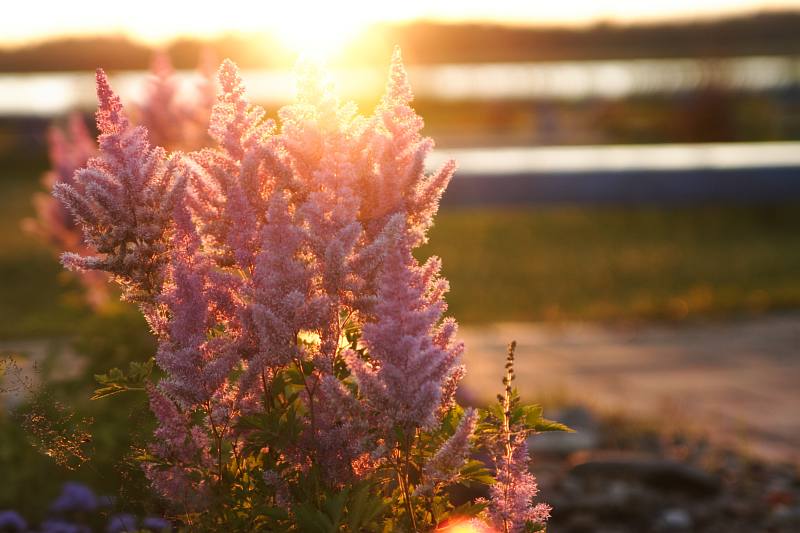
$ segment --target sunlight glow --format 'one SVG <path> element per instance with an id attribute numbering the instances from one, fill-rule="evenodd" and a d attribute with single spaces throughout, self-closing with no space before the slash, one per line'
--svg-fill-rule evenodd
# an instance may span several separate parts
<path id="1" fill-rule="evenodd" d="M 487 526 L 473 521 L 464 519 L 465 520 L 459 520 L 455 522 L 451 522 L 443 528 L 436 529 L 437 533 L 496 533 Z"/>
<path id="2" fill-rule="evenodd" d="M 319 5 L 312 11 L 308 11 L 303 3 L 288 3 L 278 6 L 270 6 L 270 12 L 280 20 L 280 23 L 269 28 L 288 50 L 316 60 L 327 60 L 339 53 L 348 42 L 356 37 L 374 18 L 358 12 L 357 8 L 352 10 L 347 8 L 346 2 L 332 2 Z"/>
<path id="3" fill-rule="evenodd" d="M 564 0 L 554 3 L 525 0 L 406 0 L 402 2 L 364 2 L 360 0 L 302 0 L 255 2 L 243 0 L 227 0 L 223 3 L 193 4 L 160 0 L 138 0 L 135 9 L 123 9 L 102 0 L 75 0 L 71 2 L 55 2 L 48 5 L 47 16 L 42 16 L 40 2 L 19 2 L 0 19 L 0 45 L 17 45 L 32 41 L 64 36 L 124 34 L 153 43 L 159 43 L 182 36 L 211 37 L 233 31 L 277 33 L 287 46 L 297 52 L 325 57 L 333 55 L 365 25 L 382 22 L 401 22 L 422 19 L 449 22 L 471 21 L 510 24 L 585 24 L 600 21 L 630 22 L 671 17 L 706 17 L 764 9 L 800 7 L 800 0 L 653 0 L 647 3 L 636 0 Z"/>

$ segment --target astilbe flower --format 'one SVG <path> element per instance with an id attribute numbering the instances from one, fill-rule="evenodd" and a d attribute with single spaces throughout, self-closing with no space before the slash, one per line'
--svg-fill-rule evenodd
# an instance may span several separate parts
<path id="1" fill-rule="evenodd" d="M 174 74 L 174 70 L 168 56 L 162 52 L 157 52 L 153 58 L 143 100 L 140 104 L 134 107 L 138 123 L 147 129 L 152 143 L 159 146 L 178 149 L 186 141 L 183 129 L 183 108 L 178 101 L 179 93 L 179 83 Z"/>
<path id="2" fill-rule="evenodd" d="M 335 99 L 317 69 L 301 65 L 298 102 L 279 110 L 280 123 L 265 119 L 266 111 L 248 102 L 236 65 L 226 60 L 219 69 L 219 89 L 208 133 L 218 145 L 182 155 L 151 146 L 144 128 L 131 126 L 101 70 L 98 74 L 100 154 L 75 176 L 81 187 L 58 185 L 56 195 L 72 210 L 97 256 L 64 255 L 64 263 L 71 268 L 105 270 L 122 284 L 127 298 L 139 301 L 158 340 L 157 362 L 166 375 L 159 385 L 148 389 L 159 426 L 150 453 L 158 459 L 145 467 L 149 478 L 164 497 L 185 505 L 188 493 L 202 494 L 211 482 L 218 482 L 244 434 L 236 423 L 241 415 L 258 410 L 274 376 L 290 366 L 304 371 L 302 400 L 307 410 L 297 448 L 281 452 L 301 465 L 317 462 L 327 483 L 340 486 L 375 469 L 392 427 L 410 432 L 432 428 L 449 405 L 464 368 L 459 363 L 463 346 L 455 340 L 456 321 L 442 318 L 447 281 L 439 276 L 440 262 L 434 257 L 421 266 L 411 252 L 422 242 L 455 165 L 451 162 L 434 175 L 426 175 L 423 162 L 433 142 L 420 136 L 421 120 L 410 107 L 411 94 L 398 52 L 394 57 L 387 91 L 374 115 L 365 119 Z M 355 347 L 344 335 L 359 329 L 363 334 Z M 459 443 L 472 422 L 469 418 L 459 432 Z M 456 452 L 454 440 L 439 459 Z"/>
<path id="3" fill-rule="evenodd" d="M 496 483 L 490 486 L 491 499 L 488 510 L 490 521 L 503 533 L 521 533 L 527 530 L 528 525 L 544 524 L 550 516 L 550 505 L 533 502 L 538 493 L 538 488 L 535 478 L 529 471 L 529 454 L 526 440 L 531 432 L 518 424 L 512 423 L 512 411 L 517 407 L 518 401 L 516 390 L 512 388 L 512 383 L 515 378 L 514 367 L 514 351 L 517 343 L 513 342 L 509 345 L 505 375 L 503 381 L 505 388 L 504 394 L 497 396 L 503 411 L 499 431 L 488 440 L 487 447 L 495 467 L 495 475 Z"/>
<path id="4" fill-rule="evenodd" d="M 78 171 L 74 177 L 79 189 L 66 183 L 56 183 L 53 194 L 70 209 L 83 231 L 85 243 L 99 254 L 86 257 L 74 252 L 65 252 L 61 258 L 67 268 L 80 271 L 95 270 L 107 272 L 122 286 L 124 297 L 134 301 L 147 302 L 160 291 L 168 248 L 168 236 L 171 229 L 172 208 L 184 185 L 185 176 L 176 172 L 177 156 L 167 156 L 165 149 L 149 145 L 146 128 L 131 126 L 118 97 L 112 90 L 103 70 L 97 69 L 97 92 L 100 105 L 96 115 L 99 137 L 100 155 L 89 160 L 87 167 Z"/>
<path id="5" fill-rule="evenodd" d="M 477 412 L 473 409 L 467 409 L 461 419 L 453 435 L 443 444 L 432 458 L 425 464 L 424 471 L 426 482 L 418 487 L 418 492 L 428 492 L 434 490 L 437 485 L 447 485 L 457 479 L 460 470 L 467 459 L 470 451 L 470 440 L 475 430 L 477 423 Z"/>
<path id="6" fill-rule="evenodd" d="M 167 375 L 158 385 L 184 406 L 206 404 L 206 411 L 210 410 L 210 398 L 220 394 L 229 373 L 239 358 L 236 345 L 231 343 L 229 335 L 208 336 L 209 330 L 223 326 L 230 332 L 236 331 L 234 319 L 237 305 L 235 292 L 239 284 L 236 279 L 216 269 L 208 257 L 200 253 L 201 244 L 185 205 L 176 205 L 173 214 L 175 227 L 172 239 L 170 261 L 165 275 L 166 281 L 156 302 L 155 312 L 150 314 L 149 320 L 159 339 L 156 361 Z"/>
<path id="7" fill-rule="evenodd" d="M 355 141 L 360 121 L 352 106 L 341 106 L 332 94 L 321 72 L 314 65 L 305 63 L 298 66 L 298 102 L 283 108 L 278 112 L 282 122 L 281 139 L 296 182 L 297 217 L 305 243 L 315 260 L 311 266 L 316 292 L 320 295 L 318 307 L 324 327 L 320 328 L 320 357 L 330 365 L 335 357 L 341 331 L 339 313 L 341 309 L 352 310 L 354 295 L 362 288 L 361 279 L 364 274 L 355 268 L 358 252 L 356 248 L 362 236 L 362 226 L 356 219 L 361 200 L 354 186 L 360 146 Z"/>
<path id="8" fill-rule="evenodd" d="M 199 80 L 194 86 L 194 92 L 181 87 L 166 54 L 158 53 L 154 59 L 148 84 L 142 101 L 134 107 L 136 121 L 147 128 L 150 143 L 171 150 L 194 150 L 212 144 L 207 132 L 210 115 L 216 92 L 216 85 L 210 65 L 210 54 L 205 54 L 198 68 Z M 75 172 L 87 166 L 89 160 L 98 155 L 98 147 L 88 130 L 82 116 L 77 112 L 69 116 L 65 130 L 54 125 L 49 129 L 47 137 L 51 169 L 43 175 L 42 183 L 48 191 L 53 191 L 59 183 L 67 185 L 83 195 L 84 182 L 75 179 Z M 24 220 L 24 227 L 60 252 L 69 252 L 85 256 L 92 255 L 93 247 L 86 242 L 78 223 L 70 209 L 50 194 L 37 193 L 33 199 L 36 218 Z M 75 272 L 87 291 L 87 303 L 95 309 L 102 309 L 109 300 L 108 274 L 101 271 L 84 269 Z"/>
<path id="9" fill-rule="evenodd" d="M 145 463 L 145 474 L 162 497 L 179 503 L 188 509 L 202 506 L 202 498 L 207 495 L 207 486 L 202 476 L 202 470 L 211 468 L 213 461 L 210 455 L 210 442 L 207 434 L 201 427 L 193 425 L 187 412 L 182 412 L 175 403 L 155 387 L 150 387 L 148 391 L 151 409 L 155 415 L 158 425 L 154 435 L 155 439 L 149 447 L 149 452 L 169 464 Z"/>
<path id="10" fill-rule="evenodd" d="M 319 461 L 325 466 L 329 478 L 341 483 L 362 477 L 377 466 L 377 462 L 371 458 L 367 438 L 371 431 L 371 420 L 363 406 L 341 381 L 330 375 L 325 375 L 321 380 L 315 399 L 317 423 L 313 433 L 308 433 L 306 437 L 314 441 L 305 445 L 315 451 Z"/>
<path id="11" fill-rule="evenodd" d="M 376 321 L 364 324 L 362 340 L 368 351 L 370 360 L 366 361 L 352 351 L 346 352 L 345 357 L 359 384 L 360 391 L 369 406 L 382 417 L 388 427 L 431 427 L 441 404 L 451 399 L 442 397 L 443 388 L 451 374 L 459 368 L 458 362 L 464 346 L 454 340 L 456 326 L 453 320 L 440 321 L 446 306 L 442 297 L 448 288 L 447 281 L 439 277 L 440 261 L 434 257 L 420 267 L 411 253 L 408 235 L 403 221 L 394 218 L 393 223 L 393 238 L 379 275 L 374 313 L 378 317 Z"/>
<path id="12" fill-rule="evenodd" d="M 73 178 L 76 171 L 85 166 L 89 159 L 97 154 L 97 145 L 88 130 L 81 114 L 75 112 L 69 116 L 66 130 L 51 125 L 47 137 L 51 170 L 45 173 L 41 182 L 48 191 L 52 190 L 56 184 L 63 183 L 75 187 L 80 187 Z M 91 249 L 85 244 L 83 236 L 70 211 L 61 203 L 55 200 L 51 194 L 35 193 L 33 200 L 37 218 L 24 220 L 24 228 L 47 243 L 55 250 L 87 254 L 91 253 Z M 108 276 L 99 271 L 84 271 L 79 273 L 79 278 L 87 292 L 87 302 L 94 308 L 102 308 L 109 301 Z"/>
<path id="13" fill-rule="evenodd" d="M 209 53 L 204 54 L 198 67 L 199 81 L 191 92 L 183 88 L 166 53 L 159 51 L 155 55 L 151 64 L 150 73 L 142 100 L 134 108 L 134 115 L 137 123 L 147 128 L 152 144 L 172 150 L 196 150 L 213 144 L 207 132 L 212 106 L 215 100 L 216 88 L 213 69 L 210 68 L 211 58 Z"/>
<path id="14" fill-rule="evenodd" d="M 66 130 L 52 125 L 49 129 L 47 136 L 51 169 L 43 175 L 42 182 L 49 191 L 57 182 L 77 186 L 73 178 L 75 171 L 85 166 L 88 160 L 97 153 L 96 143 L 90 134 L 82 116 L 76 112 L 69 116 Z M 72 216 L 60 203 L 53 200 L 51 195 L 39 193 L 34 197 L 34 206 L 37 212 L 38 220 L 29 221 L 29 228 L 58 249 L 79 249 L 83 247 L 83 239 Z"/>
<path id="15" fill-rule="evenodd" d="M 424 123 L 411 106 L 413 96 L 399 49 L 395 49 L 385 94 L 364 132 L 370 165 L 360 177 L 359 187 L 363 189 L 363 196 L 361 220 L 378 222 L 367 225 L 367 230 L 374 239 L 374 228 L 382 226 L 393 213 L 404 211 L 407 216 L 412 248 L 427 240 L 426 234 L 438 209 L 440 199 L 455 170 L 455 161 L 449 160 L 436 172 L 430 175 L 424 172 L 425 159 L 434 146 L 433 140 L 420 135 Z"/>
<path id="16" fill-rule="evenodd" d="M 496 483 L 490 487 L 490 496 L 489 515 L 492 522 L 505 533 L 520 533 L 526 531 L 527 523 L 544 524 L 550 516 L 550 508 L 547 504 L 539 503 L 535 504 L 531 501 L 538 493 L 538 487 L 534 476 L 529 472 L 527 443 L 523 440 L 513 439 L 511 446 L 511 454 L 499 457 L 496 463 Z"/>

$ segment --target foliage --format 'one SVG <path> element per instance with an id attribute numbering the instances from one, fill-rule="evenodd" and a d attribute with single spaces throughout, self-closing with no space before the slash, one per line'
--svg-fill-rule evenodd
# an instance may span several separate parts
<path id="1" fill-rule="evenodd" d="M 157 340 L 155 362 L 136 363 L 98 375 L 97 399 L 131 390 L 146 391 L 157 425 L 153 439 L 138 457 L 154 490 L 171 503 L 174 517 L 191 531 L 218 529 L 288 531 L 428 531 L 463 515 L 490 522 L 505 533 L 544 524 L 549 507 L 532 504 L 537 489 L 527 466 L 525 439 L 533 431 L 564 429 L 533 408 L 518 406 L 508 375 L 502 414 L 466 411 L 456 404 L 454 395 L 464 371 L 454 319 L 444 318 L 447 281 L 439 275 L 440 261 L 434 257 L 420 265 L 411 252 L 425 242 L 441 196 L 456 166 L 451 160 L 435 173 L 426 175 L 423 163 L 434 142 L 420 135 L 423 123 L 410 106 L 412 95 L 398 52 L 393 59 L 385 95 L 372 116 L 359 116 L 352 105 L 338 103 L 319 69 L 309 63 L 298 66 L 298 102 L 278 110 L 279 123 L 265 119 L 265 110 L 248 102 L 236 66 L 226 60 L 218 71 L 220 90 L 211 114 L 209 134 L 217 146 L 184 153 L 157 146 L 145 126 L 133 126 L 102 70 L 97 71 L 99 151 L 69 182 L 55 184 L 54 193 L 74 217 L 89 251 L 66 252 L 61 259 L 70 270 L 104 272 L 120 286 L 123 298 L 138 305 Z M 493 501 L 472 501 L 457 507 L 451 501 L 449 489 L 455 485 L 490 485 Z M 478 444 L 491 451 L 492 470 L 470 456 Z"/>

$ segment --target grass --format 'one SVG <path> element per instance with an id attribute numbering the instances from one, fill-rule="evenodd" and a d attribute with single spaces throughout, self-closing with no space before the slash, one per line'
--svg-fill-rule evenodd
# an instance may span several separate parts
<path id="1" fill-rule="evenodd" d="M 682 320 L 702 317 L 757 313 L 800 306 L 800 206 L 690 208 L 674 210 L 605 208 L 451 209 L 441 212 L 420 257 L 436 253 L 444 260 L 444 274 L 451 280 L 450 313 L 465 323 L 522 320 Z M 0 339 L 66 335 L 78 330 L 89 314 L 80 304 L 79 288 L 66 275 L 51 252 L 20 229 L 20 220 L 33 214 L 30 198 L 40 188 L 38 177 L 44 169 L 44 162 L 36 160 L 5 165 L 0 186 Z"/>
<path id="2" fill-rule="evenodd" d="M 433 253 L 442 257 L 444 274 L 451 282 L 450 312 L 462 322 L 483 322 L 499 320 L 620 320 L 656 319 L 679 320 L 713 316 L 737 315 L 800 307 L 800 205 L 765 207 L 713 207 L 672 209 L 574 208 L 484 209 L 449 210 L 441 212 L 420 257 Z"/>
<path id="3" fill-rule="evenodd" d="M 63 270 L 54 254 L 35 238 L 22 230 L 21 222 L 24 218 L 33 216 L 31 197 L 33 193 L 40 190 L 39 177 L 44 170 L 44 161 L 12 161 L 3 165 L 3 174 L 0 178 L 0 339 L 10 338 L 66 335 L 76 330 L 87 317 L 87 311 L 81 303 L 80 289 Z"/>

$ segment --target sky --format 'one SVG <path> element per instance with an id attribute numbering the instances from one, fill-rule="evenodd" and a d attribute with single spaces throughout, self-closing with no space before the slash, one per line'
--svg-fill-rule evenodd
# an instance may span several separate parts
<path id="1" fill-rule="evenodd" d="M 160 0 L 138 0 L 134 2 L 115 2 L 107 0 L 75 0 L 68 2 L 54 2 L 39 0 L 23 0 L 4 12 L 0 20 L 0 45 L 17 46 L 54 37 L 93 34 L 123 34 L 152 43 L 160 43 L 182 35 L 211 36 L 234 30 L 274 32 L 289 45 L 303 46 L 306 42 L 316 46 L 330 46 L 345 40 L 362 28 L 374 22 L 387 21 L 393 22 L 420 19 L 447 21 L 478 21 L 511 24 L 585 24 L 600 21 L 625 22 L 680 18 L 706 17 L 768 9 L 800 8 L 800 0 L 562 0 L 555 2 L 548 0 L 404 0 L 393 2 L 382 0 L 228 0 L 213 3 Z"/>

